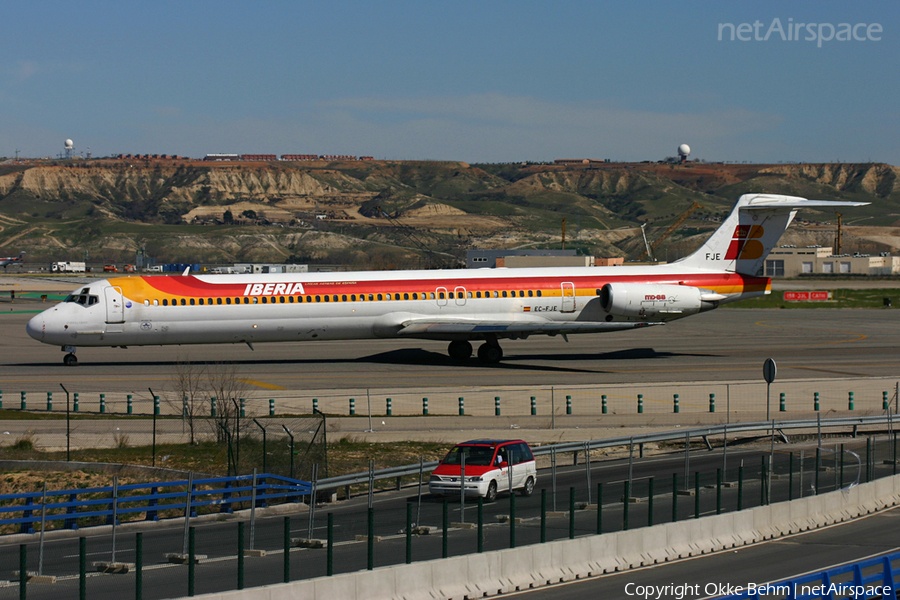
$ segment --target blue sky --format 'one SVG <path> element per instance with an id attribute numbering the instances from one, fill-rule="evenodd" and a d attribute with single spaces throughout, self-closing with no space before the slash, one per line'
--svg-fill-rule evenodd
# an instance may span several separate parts
<path id="1" fill-rule="evenodd" d="M 431 159 L 496 162 L 582 157 L 653 161 L 674 154 L 679 143 L 690 143 L 694 157 L 714 161 L 876 161 L 900 165 L 900 5 L 895 0 L 863 2 L 648 2 L 636 3 L 497 1 L 467 2 L 195 2 L 182 0 L 146 2 L 5 2 L 0 67 L 0 156 L 56 156 L 67 137 L 74 140 L 78 151 L 103 156 L 121 153 L 164 153 L 201 157 L 209 152 L 350 154 L 389 159 Z M 803 38 L 849 22 L 864 41 L 783 41 L 775 31 L 768 40 L 730 41 L 727 26 L 759 21 L 764 35 L 776 18 L 782 24 L 817 23 Z"/>

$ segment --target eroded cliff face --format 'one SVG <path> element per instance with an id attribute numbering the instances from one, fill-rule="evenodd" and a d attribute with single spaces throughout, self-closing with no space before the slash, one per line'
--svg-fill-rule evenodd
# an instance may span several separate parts
<path id="1" fill-rule="evenodd" d="M 389 247 L 408 254 L 412 245 L 401 228 L 383 217 L 385 210 L 439 251 L 556 243 L 561 219 L 568 216 L 569 240 L 581 242 L 584 250 L 600 255 L 628 255 L 635 225 L 645 222 L 660 229 L 696 201 L 704 206 L 673 238 L 701 235 L 717 225 L 709 218 L 727 211 L 738 195 L 752 190 L 868 200 L 878 209 L 862 215 L 885 227 L 900 218 L 900 168 L 882 164 L 727 165 L 706 164 L 670 165 L 651 163 L 593 167 L 553 165 L 472 166 L 462 163 L 379 161 L 310 166 L 298 163 L 271 164 L 143 163 L 92 161 L 83 163 L 18 165 L 0 167 L 0 248 L 24 249 L 36 260 L 78 259 L 81 252 L 130 254 L 143 245 L 151 245 L 161 261 L 283 260 L 291 255 L 320 258 L 335 252 L 373 254 Z M 225 224 L 244 226 L 240 231 L 223 227 L 181 229 L 185 224 Z M 898 237 L 889 231 L 879 233 L 879 243 L 893 243 Z"/>
<path id="2" fill-rule="evenodd" d="M 893 194 L 900 194 L 900 168 L 884 164 L 842 164 L 813 164 L 783 165 L 775 166 L 760 170 L 760 173 L 767 173 L 785 175 L 804 179 L 829 186 L 841 191 L 859 191 L 879 197 L 886 198 Z"/>
<path id="3" fill-rule="evenodd" d="M 69 198 L 75 196 L 89 197 L 104 200 L 149 199 L 162 194 L 174 200 L 189 202 L 228 201 L 237 198 L 255 199 L 276 197 L 326 196 L 351 191 L 362 191 L 366 188 L 360 181 L 337 172 L 321 171 L 321 177 L 315 177 L 304 171 L 240 168 L 226 169 L 182 168 L 168 167 L 146 168 L 98 167 L 78 168 L 50 166 L 37 166 L 20 173 L 11 173 L 0 177 L 0 195 L 5 196 L 18 189 L 39 198 Z"/>

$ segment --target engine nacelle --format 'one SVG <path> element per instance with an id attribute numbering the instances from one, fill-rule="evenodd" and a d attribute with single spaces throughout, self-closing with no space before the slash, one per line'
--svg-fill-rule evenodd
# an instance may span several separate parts
<path id="1" fill-rule="evenodd" d="M 601 288 L 600 301 L 602 309 L 610 315 L 630 318 L 664 320 L 675 319 L 715 308 L 722 296 L 696 287 L 677 285 L 651 284 L 608 283 Z"/>

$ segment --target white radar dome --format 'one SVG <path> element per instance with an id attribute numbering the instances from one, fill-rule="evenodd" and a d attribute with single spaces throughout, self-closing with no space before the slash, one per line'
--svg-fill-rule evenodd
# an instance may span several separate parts
<path id="1" fill-rule="evenodd" d="M 69 139 L 66 139 L 64 143 L 65 148 L 72 148 L 74 147 L 74 143 L 73 140 Z"/>
<path id="2" fill-rule="evenodd" d="M 681 144 L 678 148 L 678 153 L 679 155 L 684 157 L 689 155 L 691 151 L 689 145 L 687 144 Z"/>

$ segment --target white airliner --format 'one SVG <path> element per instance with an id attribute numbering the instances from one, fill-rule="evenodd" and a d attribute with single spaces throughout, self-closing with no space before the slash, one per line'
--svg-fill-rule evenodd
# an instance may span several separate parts
<path id="1" fill-rule="evenodd" d="M 480 360 L 491 363 L 502 359 L 501 339 L 523 339 L 532 335 L 561 335 L 618 331 L 655 325 L 716 308 L 721 304 L 770 293 L 770 279 L 760 276 L 765 260 L 799 209 L 827 210 L 867 203 L 820 201 L 780 195 L 752 194 L 741 196 L 730 215 L 697 252 L 670 264 L 647 266 L 345 272 L 290 274 L 183 276 L 129 276 L 97 281 L 74 290 L 64 301 L 30 319 L 27 334 L 41 342 L 62 347 L 65 365 L 76 365 L 75 348 L 82 346 L 123 347 L 145 345 L 244 343 L 293 341 L 387 338 L 417 338 L 449 341 L 449 356 L 463 361 L 472 355 L 472 341 L 483 341 L 477 353 Z"/>
<path id="2" fill-rule="evenodd" d="M 16 257 L 8 257 L 0 258 L 0 266 L 5 268 L 12 264 L 24 264 L 24 257 L 27 252 L 23 251 Z"/>

